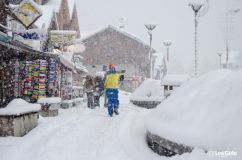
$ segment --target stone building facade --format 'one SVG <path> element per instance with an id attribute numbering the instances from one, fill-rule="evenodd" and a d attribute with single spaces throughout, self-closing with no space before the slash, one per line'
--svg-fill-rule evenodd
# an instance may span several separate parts
<path id="1" fill-rule="evenodd" d="M 58 22 L 59 28 L 59 30 L 71 30 L 70 22 L 71 20 L 69 9 L 67 0 L 62 0 L 61 3 L 59 10 L 60 11 L 56 13 L 57 15 Z"/>
<path id="2" fill-rule="evenodd" d="M 76 4 L 75 2 L 71 17 L 70 26 L 71 24 L 71 29 L 77 31 L 77 38 L 80 38 L 80 31 L 78 17 Z"/>
<path id="3" fill-rule="evenodd" d="M 85 44 L 86 50 L 81 54 L 84 58 L 83 64 L 87 67 L 88 71 L 92 74 L 103 69 L 103 66 L 112 63 L 116 65 L 116 70 L 126 70 L 126 82 L 123 83 L 123 89 L 129 91 L 133 91 L 137 87 L 138 87 L 142 80 L 149 76 L 149 58 L 148 60 L 149 52 L 149 46 L 139 39 L 123 30 L 124 29 L 117 28 L 113 26 L 108 26 L 102 29 L 101 29 L 86 37 L 82 38 L 83 43 Z"/>

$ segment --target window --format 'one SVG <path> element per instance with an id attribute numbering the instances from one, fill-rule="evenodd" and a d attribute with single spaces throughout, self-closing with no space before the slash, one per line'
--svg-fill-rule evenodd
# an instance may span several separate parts
<path id="1" fill-rule="evenodd" d="M 168 86 L 164 86 L 164 90 L 168 90 Z"/>

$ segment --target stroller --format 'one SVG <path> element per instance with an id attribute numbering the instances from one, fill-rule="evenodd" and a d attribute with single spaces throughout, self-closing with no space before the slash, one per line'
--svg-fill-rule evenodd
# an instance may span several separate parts
<path id="1" fill-rule="evenodd" d="M 88 90 L 87 92 L 86 90 L 87 98 L 87 107 L 91 109 L 94 109 L 95 108 L 94 103 L 94 94 L 93 90 Z"/>
<path id="2" fill-rule="evenodd" d="M 103 80 L 101 76 L 96 76 L 94 79 L 94 81 L 95 85 L 93 95 L 94 93 L 94 104 L 96 108 L 96 106 L 100 107 L 100 98 L 102 94 L 104 89 L 104 85 Z"/>
<path id="3" fill-rule="evenodd" d="M 87 74 L 86 79 L 84 84 L 84 88 L 87 96 L 87 104 L 88 108 L 89 108 L 93 109 L 94 107 L 94 98 L 93 94 L 94 90 L 94 81 L 92 76 L 88 75 Z"/>

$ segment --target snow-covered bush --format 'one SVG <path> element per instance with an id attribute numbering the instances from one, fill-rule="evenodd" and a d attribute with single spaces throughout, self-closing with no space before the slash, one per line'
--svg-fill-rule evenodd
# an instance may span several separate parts
<path id="1" fill-rule="evenodd" d="M 234 72 L 226 70 L 221 70 L 217 71 L 213 71 L 196 79 L 191 80 L 173 93 L 169 98 L 162 103 L 146 117 L 146 126 L 149 132 L 160 136 L 174 142 L 187 145 L 194 147 L 203 149 L 207 151 L 223 151 L 232 150 L 238 152 L 242 152 L 242 124 L 241 126 L 242 118 L 242 71 Z"/>

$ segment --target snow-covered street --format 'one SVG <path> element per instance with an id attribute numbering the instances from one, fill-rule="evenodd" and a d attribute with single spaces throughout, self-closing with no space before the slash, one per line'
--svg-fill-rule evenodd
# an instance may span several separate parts
<path id="1" fill-rule="evenodd" d="M 242 0 L 150 0 L 119 0 L 115 1 L 83 0 L 0 0 L 0 160 L 242 160 L 242 44 Z"/>
<path id="2" fill-rule="evenodd" d="M 135 106 L 129 102 L 130 94 L 122 91 L 120 93 L 120 115 L 112 117 L 108 117 L 107 109 L 102 106 L 100 108 L 92 109 L 87 108 L 85 103 L 76 107 L 70 108 L 65 110 L 61 109 L 59 116 L 52 118 L 39 117 L 39 125 L 23 137 L 0 137 L 0 160 L 57 160 L 113 160 L 148 160 L 146 159 L 159 160 L 220 160 L 221 156 L 210 155 L 205 153 L 202 147 L 195 147 L 192 153 L 185 153 L 181 155 L 177 155 L 172 157 L 168 157 L 160 156 L 152 151 L 147 145 L 146 140 L 147 123 L 150 112 L 156 113 L 159 109 L 146 109 Z M 225 160 L 235 160 L 240 159 L 242 151 L 239 146 L 233 150 L 239 155 L 235 156 L 226 156 L 222 158 Z M 178 133 L 179 126 L 175 125 L 170 133 L 181 139 Z M 161 123 L 166 120 L 161 120 L 158 126 L 163 127 L 167 125 Z M 234 141 L 239 144 L 241 138 L 238 138 Z M 192 137 L 185 140 L 191 140 L 195 141 Z M 206 133 L 209 133 L 209 129 L 205 129 Z M 103 99 L 101 99 L 101 104 L 103 104 Z M 190 132 L 188 128 L 184 130 Z M 227 141 L 223 143 L 229 145 Z M 166 100 L 164 104 L 169 103 Z M 155 121 L 154 125 L 158 125 Z M 162 103 L 160 107 L 162 109 Z M 208 136 L 207 139 L 212 136 Z"/>
<path id="3" fill-rule="evenodd" d="M 149 111 L 147 110 L 136 107 L 129 103 L 129 96 L 121 93 L 121 98 L 120 115 L 112 117 L 108 116 L 106 108 L 103 107 L 92 110 L 88 109 L 85 104 L 78 107 L 59 111 L 61 112 L 59 116 L 54 118 L 40 118 L 38 126 L 28 134 L 26 136 L 19 138 L 14 137 L 0 138 L 0 160 L 30 160 L 34 159 L 43 160 L 53 159 L 64 160 L 70 159 L 74 160 L 77 159 L 90 160 L 103 159 L 108 160 L 119 159 L 123 159 L 127 160 L 132 159 L 149 159 L 153 157 L 161 158 L 152 152 L 147 146 L 145 140 L 145 133 L 143 120 L 144 115 Z"/>

